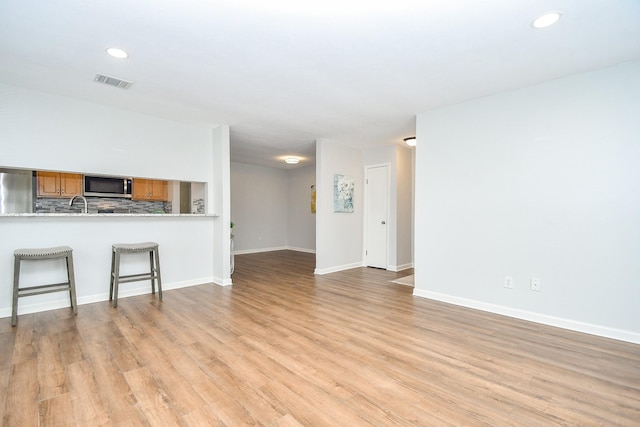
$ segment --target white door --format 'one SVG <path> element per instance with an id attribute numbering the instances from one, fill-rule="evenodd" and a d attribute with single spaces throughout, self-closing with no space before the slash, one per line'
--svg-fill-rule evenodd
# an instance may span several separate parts
<path id="1" fill-rule="evenodd" d="M 379 268 L 387 269 L 387 237 L 388 233 L 387 229 L 388 195 L 388 166 L 367 167 L 366 188 L 366 246 L 365 251 L 366 265 Z"/>

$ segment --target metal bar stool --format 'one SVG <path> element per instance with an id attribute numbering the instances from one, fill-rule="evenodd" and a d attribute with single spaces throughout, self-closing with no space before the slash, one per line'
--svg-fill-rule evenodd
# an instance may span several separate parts
<path id="1" fill-rule="evenodd" d="M 43 294 L 68 290 L 70 295 L 71 305 L 74 315 L 77 314 L 77 307 L 72 248 L 67 246 L 61 246 L 57 247 L 29 249 L 18 249 L 14 251 L 14 266 L 13 289 L 12 316 L 12 326 L 15 326 L 17 322 L 17 312 L 18 298 L 28 296 Z M 63 257 L 66 261 L 67 275 L 67 281 L 59 283 L 34 286 L 20 288 L 19 285 L 21 261 L 41 260 L 50 259 L 62 259 Z"/>
<path id="2" fill-rule="evenodd" d="M 155 283 L 157 280 L 159 299 L 162 300 L 162 290 L 160 269 L 159 256 L 159 247 L 158 243 L 152 242 L 145 242 L 141 243 L 123 244 L 121 243 L 112 245 L 111 271 L 110 284 L 110 301 L 113 300 L 113 307 L 117 307 L 117 303 L 119 284 L 124 283 L 146 280 L 151 280 L 152 289 L 152 293 L 155 294 Z M 143 273 L 120 276 L 120 258 L 122 253 L 142 253 L 149 252 L 150 268 L 149 273 Z"/>

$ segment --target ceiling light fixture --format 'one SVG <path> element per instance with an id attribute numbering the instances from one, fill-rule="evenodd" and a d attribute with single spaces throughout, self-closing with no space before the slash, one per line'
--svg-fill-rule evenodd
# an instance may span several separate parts
<path id="1" fill-rule="evenodd" d="M 115 58 L 121 59 L 125 59 L 128 57 L 128 53 L 123 50 L 116 48 L 111 47 L 113 48 L 108 48 L 106 49 L 106 53 Z"/>
<path id="2" fill-rule="evenodd" d="M 536 29 L 540 29 L 548 27 L 558 22 L 563 15 L 559 12 L 548 12 L 532 21 L 531 25 Z"/>
<path id="3" fill-rule="evenodd" d="M 412 137 L 410 137 L 404 138 L 405 143 L 410 146 L 412 147 L 416 146 L 416 137 L 414 136 Z"/>
<path id="4" fill-rule="evenodd" d="M 289 164 L 297 164 L 299 163 L 299 159 L 295 157 L 287 157 L 285 160 L 286 163 Z"/>

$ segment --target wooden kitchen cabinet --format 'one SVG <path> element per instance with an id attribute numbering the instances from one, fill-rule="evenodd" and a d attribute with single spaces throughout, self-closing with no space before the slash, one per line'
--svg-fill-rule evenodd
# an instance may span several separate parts
<path id="1" fill-rule="evenodd" d="M 158 180 L 135 178 L 133 180 L 133 187 L 132 196 L 133 200 L 168 201 L 168 181 L 162 180 Z"/>
<path id="2" fill-rule="evenodd" d="M 82 195 L 82 175 L 56 172 L 36 171 L 37 183 L 37 197 L 48 197 L 69 198 L 78 195 Z"/>

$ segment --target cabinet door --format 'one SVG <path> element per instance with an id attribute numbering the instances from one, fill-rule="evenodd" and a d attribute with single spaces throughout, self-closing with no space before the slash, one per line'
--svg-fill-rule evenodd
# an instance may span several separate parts
<path id="1" fill-rule="evenodd" d="M 151 199 L 157 201 L 167 201 L 168 197 L 168 182 L 161 180 L 152 180 L 151 185 L 152 189 L 151 194 L 152 194 Z"/>
<path id="2" fill-rule="evenodd" d="M 168 201 L 168 181 L 134 178 L 133 185 L 132 198 L 136 200 L 163 201 Z"/>
<path id="3" fill-rule="evenodd" d="M 135 200 L 148 200 L 150 196 L 149 182 L 150 181 L 146 179 L 134 178 L 133 181 L 132 198 Z"/>
<path id="4" fill-rule="evenodd" d="M 56 172 L 47 172 L 39 171 L 36 173 L 37 179 L 37 197 L 60 197 L 60 173 Z"/>
<path id="5" fill-rule="evenodd" d="M 82 174 L 74 174 L 60 173 L 60 189 L 61 197 L 72 197 L 76 195 L 82 195 L 83 191 L 82 186 Z"/>

